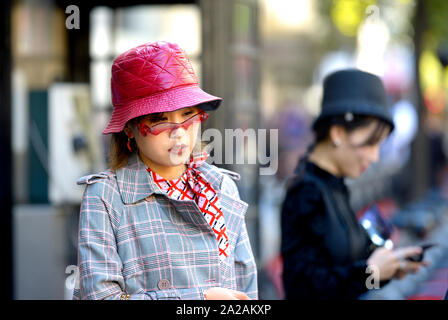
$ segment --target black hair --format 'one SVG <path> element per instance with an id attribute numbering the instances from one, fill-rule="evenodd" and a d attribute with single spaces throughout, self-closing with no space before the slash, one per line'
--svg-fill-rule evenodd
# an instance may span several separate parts
<path id="1" fill-rule="evenodd" d="M 377 125 L 371 135 L 362 143 L 354 147 L 359 147 L 373 145 L 379 142 L 385 130 L 391 129 L 391 125 L 387 122 L 379 118 L 365 115 L 357 115 L 349 113 L 345 113 L 347 114 L 328 117 L 322 119 L 314 125 L 313 129 L 315 137 L 314 142 L 308 146 L 306 154 L 300 159 L 295 171 L 295 174 L 302 175 L 304 171 L 304 166 L 315 146 L 328 138 L 331 127 L 335 125 L 338 125 L 342 127 L 349 133 L 350 133 L 357 129 L 365 127 L 371 124 L 374 120 L 378 120 Z"/>
<path id="2" fill-rule="evenodd" d="M 373 145 L 379 142 L 383 134 L 386 129 L 392 129 L 389 123 L 381 119 L 375 117 L 363 115 L 356 115 L 349 113 L 347 114 L 324 118 L 317 123 L 314 127 L 315 141 L 315 145 L 325 140 L 329 137 L 329 133 L 332 126 L 337 125 L 342 127 L 348 132 L 346 133 L 350 133 L 357 129 L 365 127 L 371 124 L 373 120 L 378 120 L 375 130 L 372 133 L 364 142 L 357 146 L 358 147 L 370 145 Z"/>

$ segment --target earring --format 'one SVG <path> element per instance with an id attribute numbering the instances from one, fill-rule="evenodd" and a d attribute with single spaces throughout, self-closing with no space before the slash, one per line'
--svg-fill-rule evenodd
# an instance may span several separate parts
<path id="1" fill-rule="evenodd" d="M 128 150 L 132 153 L 132 150 L 130 144 L 130 137 L 128 137 L 127 146 Z"/>

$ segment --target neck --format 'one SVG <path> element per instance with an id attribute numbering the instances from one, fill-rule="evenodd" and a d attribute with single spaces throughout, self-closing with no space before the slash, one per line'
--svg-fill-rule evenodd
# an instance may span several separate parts
<path id="1" fill-rule="evenodd" d="M 155 172 L 162 177 L 167 180 L 172 180 L 180 178 L 182 176 L 186 169 L 186 165 L 184 164 L 169 166 L 162 165 L 153 161 L 152 161 L 139 152 L 139 156 L 140 158 L 148 168 Z"/>
<path id="2" fill-rule="evenodd" d="M 334 152 L 334 148 L 326 143 L 321 143 L 316 145 L 316 146 L 309 156 L 309 161 L 337 177 L 341 177 L 342 175 L 335 161 L 333 156 Z"/>

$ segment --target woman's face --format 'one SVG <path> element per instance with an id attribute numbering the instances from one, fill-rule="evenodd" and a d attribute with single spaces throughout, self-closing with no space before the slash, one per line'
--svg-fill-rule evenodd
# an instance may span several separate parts
<path id="1" fill-rule="evenodd" d="M 196 142 L 200 127 L 200 123 L 194 123 L 187 128 L 180 127 L 173 130 L 164 131 L 156 135 L 148 133 L 144 137 L 136 126 L 131 128 L 132 134 L 136 141 L 140 154 L 144 161 L 152 167 L 170 167 L 182 165 L 188 161 Z M 197 107 L 189 107 L 170 112 L 165 112 L 160 120 L 152 122 L 148 119 L 144 119 L 141 123 L 145 124 L 149 127 L 165 122 L 180 123 L 192 117 L 201 110 Z"/>
<path id="2" fill-rule="evenodd" d="M 379 158 L 380 145 L 387 137 L 390 131 L 388 128 L 384 130 L 381 137 L 376 143 L 364 145 L 365 143 L 372 135 L 376 129 L 379 121 L 375 119 L 367 126 L 353 130 L 349 133 L 342 129 L 343 133 L 339 135 L 338 141 L 339 145 L 336 149 L 335 157 L 336 163 L 342 176 L 353 178 L 357 178 L 369 168 L 371 164 L 377 162 Z"/>

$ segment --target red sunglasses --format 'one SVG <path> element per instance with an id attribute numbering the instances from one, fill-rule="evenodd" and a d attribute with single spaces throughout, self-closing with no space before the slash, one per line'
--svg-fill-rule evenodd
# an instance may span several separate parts
<path id="1" fill-rule="evenodd" d="M 157 135 L 167 130 L 171 131 L 180 127 L 184 128 L 186 130 L 194 123 L 202 123 L 208 119 L 209 115 L 203 111 L 200 112 L 180 123 L 165 122 L 154 125 L 149 127 L 149 126 L 141 122 L 138 124 L 138 128 L 143 137 L 149 133 L 153 135 Z"/>

